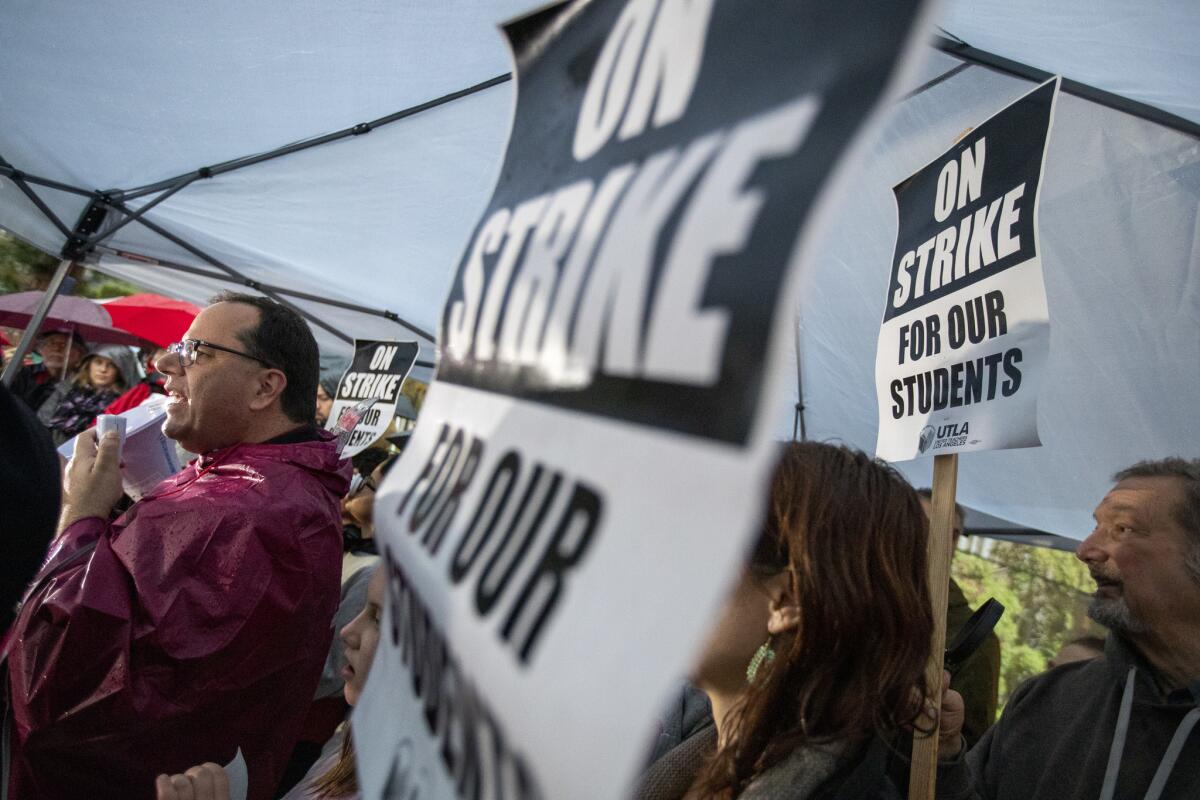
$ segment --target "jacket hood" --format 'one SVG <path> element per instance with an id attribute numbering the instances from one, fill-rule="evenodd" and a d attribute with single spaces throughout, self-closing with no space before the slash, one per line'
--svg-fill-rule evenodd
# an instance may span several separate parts
<path id="1" fill-rule="evenodd" d="M 121 381 L 125 390 L 130 388 L 140 380 L 140 373 L 138 369 L 136 356 L 128 347 L 112 344 L 104 344 L 93 349 L 81 360 L 79 370 L 85 369 L 90 360 L 98 356 L 106 358 L 115 364 L 121 375 Z"/>

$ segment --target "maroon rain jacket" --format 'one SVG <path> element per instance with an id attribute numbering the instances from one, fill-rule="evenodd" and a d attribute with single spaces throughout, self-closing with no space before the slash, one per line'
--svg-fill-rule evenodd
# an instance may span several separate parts
<path id="1" fill-rule="evenodd" d="M 241 444 L 203 456 L 160 485 L 112 524 L 93 517 L 75 522 L 55 541 L 13 628 L 9 656 L 11 798 L 48 800 L 88 798 L 153 798 L 155 775 L 181 772 L 201 762 L 228 763 L 240 747 L 249 769 L 251 800 L 271 798 L 310 703 L 331 642 L 331 621 L 339 600 L 341 541 L 339 500 L 348 489 L 350 464 L 339 460 L 334 445 L 323 432 L 319 440 L 285 444 Z"/>

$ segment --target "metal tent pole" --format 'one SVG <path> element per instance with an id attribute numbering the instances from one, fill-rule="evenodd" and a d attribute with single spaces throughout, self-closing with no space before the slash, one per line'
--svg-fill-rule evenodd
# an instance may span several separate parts
<path id="1" fill-rule="evenodd" d="M 61 288 L 73 263 L 70 259 L 63 259 L 60 263 L 47 287 L 10 360 L 5 366 L 0 382 L 5 386 L 10 386 L 25 357 L 28 353 L 37 334 Z"/>
<path id="2" fill-rule="evenodd" d="M 390 320 L 432 343 L 436 341 L 432 333 L 407 321 L 394 312 L 384 309 L 378 309 L 354 303 L 321 296 L 274 284 L 257 281 L 250 281 L 258 286 L 285 296 Z M 237 285 L 248 285 L 245 279 L 161 258 L 148 258 L 135 253 L 120 250 L 104 245 L 97 245 L 96 250 L 129 261 L 200 276 L 211 280 L 224 281 Z"/>
<path id="3" fill-rule="evenodd" d="M 797 399 L 794 412 L 793 439 L 795 442 L 798 432 L 800 441 L 806 441 L 807 437 L 804 413 L 805 408 L 802 375 L 801 338 L 798 319 L 793 319 L 795 333 L 796 377 L 797 383 Z"/>
<path id="4" fill-rule="evenodd" d="M 353 342 L 352 338 L 285 299 L 281 294 L 289 294 L 316 302 L 382 316 L 433 342 L 432 334 L 408 322 L 393 312 L 369 310 L 341 302 L 295 292 L 286 292 L 257 282 L 145 218 L 148 211 L 195 181 L 212 177 L 342 139 L 366 134 L 375 129 L 493 87 L 512 79 L 512 73 L 505 73 L 464 88 L 375 119 L 258 154 L 235 159 L 198 169 L 161 181 L 127 190 L 92 191 L 22 172 L 0 157 L 0 175 L 9 177 L 67 239 L 64 249 L 78 258 L 108 239 L 118 230 L 132 222 L 137 222 L 225 273 L 233 279 L 296 311 L 306 320 L 346 342 Z M 31 183 L 90 198 L 92 202 L 85 214 L 111 208 L 122 212 L 126 218 L 107 232 L 97 233 L 104 214 L 98 217 L 93 225 L 83 226 L 81 221 L 74 231 L 68 229 L 30 187 Z M 134 212 L 126 205 L 129 201 L 160 192 L 157 197 Z M 417 361 L 420 366 L 433 366 L 431 362 Z"/>
<path id="5" fill-rule="evenodd" d="M 247 286 L 294 311 L 307 321 L 323 329 L 347 343 L 353 343 L 353 338 L 340 331 L 291 302 L 279 294 L 269 289 L 178 236 L 145 218 L 136 218 L 138 223 L 185 250 L 214 267 L 241 281 Z M 125 213 L 131 213 L 122 203 L 110 202 L 109 205 Z"/>
<path id="6" fill-rule="evenodd" d="M 181 179 L 208 178 L 345 138 L 369 133 L 375 129 L 487 89 L 512 79 L 511 73 L 505 73 L 453 92 L 373 120 L 359 123 L 341 130 L 286 145 L 264 153 L 234 159 L 140 187 L 132 188 L 122 193 L 121 198 L 126 201 L 174 187 Z"/>

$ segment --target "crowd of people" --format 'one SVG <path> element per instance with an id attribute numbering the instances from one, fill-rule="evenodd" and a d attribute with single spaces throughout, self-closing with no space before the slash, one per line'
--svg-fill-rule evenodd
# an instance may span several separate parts
<path id="1" fill-rule="evenodd" d="M 154 364 L 166 351 L 160 348 L 143 348 L 137 356 L 128 346 L 104 344 L 91 348 L 78 332 L 70 328 L 50 328 L 37 335 L 29 362 L 21 365 L 13 380 L 11 392 L 28 406 L 49 431 L 55 444 L 59 445 L 93 425 L 97 416 L 104 413 L 119 414 L 140 404 L 152 393 L 163 394 L 165 377 L 156 371 Z"/>
<path id="2" fill-rule="evenodd" d="M 385 586 L 374 550 L 373 494 L 397 458 L 379 450 L 351 465 L 319 424 L 337 387 L 321 385 L 317 345 L 302 319 L 285 306 L 254 296 L 225 294 L 197 315 L 183 342 L 151 355 L 145 378 L 131 359 L 52 330 L 37 340 L 40 363 L 22 369 L 11 394 L 0 388 L 0 413 L 13 420 L 0 467 L 6 495 L 28 499 L 3 525 L 20 579 L 4 579 L 2 605 L 20 608 L 5 620 L 5 786 L 8 798 L 138 798 L 224 800 L 244 789 L 250 800 L 358 797 L 359 787 L 346 709 L 358 702 L 379 640 Z M 905 798 L 912 738 L 938 734 L 938 798 L 1000 800 L 1200 796 L 1200 484 L 1200 461 L 1175 458 L 1136 463 L 1120 473 L 1097 507 L 1095 528 L 1077 550 L 1098 585 L 1088 613 L 1110 630 L 1106 642 L 1072 641 L 1046 672 L 1017 689 L 996 721 L 1000 644 L 991 636 L 943 691 L 929 684 L 926 672 L 935 617 L 927 575 L 929 495 L 917 492 L 896 470 L 849 447 L 805 442 L 784 445 L 770 485 L 761 532 L 678 697 L 666 712 L 632 796 L 644 800 Z M 96 435 L 87 416 L 156 390 L 169 397 L 164 432 L 197 458 L 123 511 L 118 437 Z M 961 588 L 949 586 L 949 637 L 972 613 Z M 62 477 L 52 443 L 78 435 L 75 454 Z"/>

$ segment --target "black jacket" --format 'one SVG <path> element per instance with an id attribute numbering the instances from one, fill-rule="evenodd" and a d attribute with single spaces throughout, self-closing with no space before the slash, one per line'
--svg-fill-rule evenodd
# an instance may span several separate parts
<path id="1" fill-rule="evenodd" d="M 51 375 L 42 364 L 29 364 L 21 367 L 16 374 L 10 387 L 12 394 L 20 398 L 35 414 L 58 385 L 60 376 Z"/>
<path id="2" fill-rule="evenodd" d="M 1161 800 L 1200 798 L 1200 706 L 1200 683 L 1164 695 L 1150 668 L 1131 646 L 1114 633 L 1109 636 L 1104 656 L 1091 661 L 1067 664 L 1029 680 L 1013 694 L 1002 716 L 963 760 L 939 768 L 938 800 L 1085 800 L 1100 798 L 1109 772 L 1115 785 L 1114 799 L 1152 797 L 1150 790 L 1155 780 L 1162 781 Z M 1123 701 L 1130 705 L 1126 720 L 1121 721 Z"/>
<path id="3" fill-rule="evenodd" d="M 22 401 L 0 384 L 0 495 L 5 506 L 0 513 L 0 540 L 4 555 L 0 568 L 0 631 L 7 630 L 15 618 L 14 607 L 45 556 L 47 546 L 53 537 L 60 508 L 61 486 L 59 460 L 48 433 Z"/>
<path id="4" fill-rule="evenodd" d="M 846 755 L 821 757 L 818 748 L 796 753 L 762 773 L 739 796 L 741 800 L 901 800 L 905 794 L 896 786 L 905 784 L 906 772 L 896 770 L 900 763 L 893 751 L 880 737 Z M 640 778 L 632 795 L 632 800 L 682 800 L 715 750 L 717 737 L 715 728 L 711 723 L 701 728 L 649 766 Z M 816 784 L 805 789 L 805 783 Z"/>

